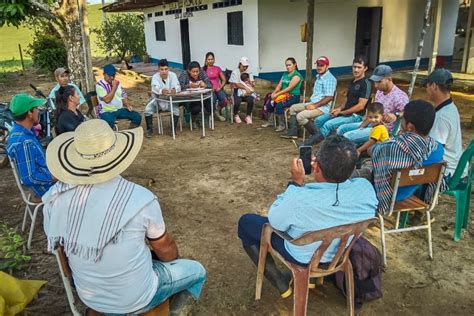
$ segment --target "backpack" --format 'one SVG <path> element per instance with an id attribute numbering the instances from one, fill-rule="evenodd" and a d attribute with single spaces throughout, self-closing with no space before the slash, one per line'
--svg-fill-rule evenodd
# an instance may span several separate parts
<path id="1" fill-rule="evenodd" d="M 271 105 L 272 100 L 271 95 L 272 93 L 270 92 L 265 95 L 265 96 L 262 109 L 261 119 L 263 120 L 267 120 L 268 118 L 268 111 L 269 107 L 272 107 L 272 103 Z"/>
<path id="2" fill-rule="evenodd" d="M 365 238 L 361 237 L 355 243 L 349 255 L 349 259 L 351 262 L 353 268 L 355 301 L 356 307 L 360 307 L 364 301 L 369 301 L 381 298 L 383 296 L 381 288 L 382 284 L 382 277 L 383 263 L 380 251 L 368 241 Z M 335 284 L 346 296 L 344 272 L 337 272 L 335 276 Z"/>
<path id="3" fill-rule="evenodd" d="M 232 73 L 232 70 L 228 69 L 227 69 L 223 71 L 224 77 L 225 75 L 226 83 L 229 83 L 229 80 Z"/>

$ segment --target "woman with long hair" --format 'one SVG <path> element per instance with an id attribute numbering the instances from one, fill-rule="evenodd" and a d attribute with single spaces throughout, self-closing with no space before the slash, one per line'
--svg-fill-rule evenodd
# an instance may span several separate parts
<path id="1" fill-rule="evenodd" d="M 204 65 L 203 69 L 207 74 L 212 85 L 212 89 L 214 94 L 214 100 L 218 99 L 218 104 L 215 113 L 216 117 L 221 121 L 225 121 L 225 118 L 221 114 L 221 110 L 228 104 L 228 100 L 224 88 L 226 81 L 225 75 L 220 67 L 215 65 L 215 57 L 213 52 L 206 53 Z"/>
<path id="2" fill-rule="evenodd" d="M 57 135 L 66 132 L 71 132 L 75 130 L 79 124 L 85 121 L 85 118 L 81 112 L 77 108 L 80 103 L 80 96 L 77 91 L 76 88 L 70 85 L 60 87 L 56 93 L 56 118 L 57 122 L 56 127 L 56 131 Z"/>

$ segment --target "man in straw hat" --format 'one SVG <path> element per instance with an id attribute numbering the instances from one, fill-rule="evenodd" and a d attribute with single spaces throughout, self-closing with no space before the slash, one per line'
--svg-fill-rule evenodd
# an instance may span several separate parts
<path id="1" fill-rule="evenodd" d="M 9 156 L 15 164 L 21 183 L 32 190 L 39 199 L 54 183 L 54 179 L 46 166 L 44 151 L 32 128 L 39 123 L 39 112 L 38 107 L 42 106 L 46 103 L 45 99 L 36 98 L 26 93 L 20 93 L 13 97 L 9 107 L 15 119 L 15 124 L 9 136 L 7 144 L 7 152 Z"/>
<path id="2" fill-rule="evenodd" d="M 174 295 L 170 301 L 171 315 L 180 315 L 189 310 L 193 301 L 199 298 L 206 276 L 206 271 L 199 262 L 178 258 L 177 244 L 166 229 L 157 197 L 147 189 L 124 179 L 120 174 L 127 169 L 137 156 L 143 141 L 143 131 L 141 127 L 115 133 L 104 120 L 92 119 L 81 124 L 75 131 L 61 134 L 50 143 L 47 150 L 47 164 L 58 181 L 44 196 L 44 226 L 48 241 L 48 248 L 51 252 L 58 243 L 64 246 L 79 297 L 88 306 L 101 313 L 133 314 L 146 312 Z M 156 254 L 157 260 L 151 258 Z"/>

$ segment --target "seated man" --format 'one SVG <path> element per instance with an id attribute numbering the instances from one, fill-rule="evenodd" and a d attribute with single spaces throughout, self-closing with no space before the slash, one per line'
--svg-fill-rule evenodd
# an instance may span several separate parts
<path id="1" fill-rule="evenodd" d="M 432 164 L 442 161 L 444 151 L 443 146 L 428 135 L 433 125 L 435 118 L 435 110 L 428 102 L 421 100 L 415 100 L 408 103 L 405 107 L 401 123 L 401 134 L 384 142 L 373 145 L 372 150 L 373 173 L 374 185 L 379 203 L 378 211 L 385 214 L 389 209 L 393 192 L 391 183 L 394 170 Z M 418 185 L 399 188 L 397 195 L 397 201 L 401 201 L 408 198 L 413 195 L 418 188 Z M 434 186 L 430 185 L 427 189 L 423 197 L 427 201 L 431 200 L 434 190 Z"/>
<path id="2" fill-rule="evenodd" d="M 123 119 L 130 120 L 130 128 L 134 128 L 140 126 L 141 122 L 141 116 L 138 112 L 134 111 L 132 106 L 128 101 L 126 92 L 123 89 L 120 82 L 115 79 L 116 71 L 115 67 L 109 63 L 103 68 L 104 74 L 104 78 L 98 81 L 96 85 L 96 91 L 99 103 L 98 110 L 100 118 L 104 120 L 114 129 L 116 119 Z"/>
<path id="3" fill-rule="evenodd" d="M 358 156 L 355 145 L 339 135 L 327 139 L 322 145 L 311 165 L 315 183 L 304 184 L 304 170 L 302 161 L 294 159 L 291 168 L 292 180 L 283 194 L 279 195 L 270 208 L 268 218 L 253 214 L 246 214 L 240 218 L 238 226 L 238 236 L 242 241 L 244 249 L 255 264 L 258 265 L 259 250 L 262 228 L 265 223 L 270 223 L 272 227 L 285 232 L 293 238 L 299 237 L 305 233 L 364 220 L 374 217 L 378 201 L 373 188 L 369 181 L 361 178 L 349 179 L 355 167 Z M 302 246 L 296 246 L 289 243 L 274 234 L 272 240 L 272 247 L 282 255 L 286 260 L 303 266 L 307 266 L 319 245 L 318 243 Z M 283 298 L 287 297 L 293 293 L 289 284 L 291 276 L 280 271 L 270 255 L 266 261 L 265 275 L 280 292 Z M 328 248 L 321 259 L 322 264 L 332 260 L 339 245 L 335 243 Z"/>
<path id="4" fill-rule="evenodd" d="M 330 135 L 333 130 L 337 129 L 341 125 L 350 123 L 361 122 L 365 113 L 365 108 L 370 97 L 371 93 L 371 85 L 369 81 L 365 76 L 365 72 L 367 71 L 367 61 L 365 57 L 357 57 L 353 60 L 352 69 L 354 79 L 353 80 L 348 87 L 346 101 L 344 105 L 334 109 L 329 113 L 319 116 L 315 121 L 316 128 L 314 134 L 303 143 L 308 146 L 317 144 Z"/>
<path id="5" fill-rule="evenodd" d="M 336 79 L 329 70 L 329 61 L 327 57 L 321 56 L 315 61 L 317 73 L 313 89 L 313 93 L 308 104 L 300 103 L 292 105 L 289 110 L 290 114 L 289 129 L 287 135 L 280 135 L 284 138 L 297 138 L 297 133 L 298 125 L 304 126 L 308 131 L 312 135 L 316 133 L 314 123 L 310 120 L 323 114 L 329 113 L 336 89 L 337 85 L 337 81 Z"/>
<path id="6" fill-rule="evenodd" d="M 387 65 L 378 65 L 374 70 L 370 80 L 374 82 L 375 89 L 377 90 L 375 96 L 375 102 L 383 104 L 384 111 L 383 122 L 387 127 L 391 135 L 395 127 L 398 115 L 403 112 L 405 106 L 409 100 L 407 94 L 395 85 L 392 80 L 392 68 Z M 370 139 L 369 135 L 373 126 L 369 123 L 366 115 L 364 122 L 360 123 L 356 123 L 344 124 L 337 129 L 337 133 L 344 136 L 358 145 L 362 144 Z"/>
<path id="7" fill-rule="evenodd" d="M 194 300 L 199 298 L 206 276 L 206 271 L 199 262 L 179 258 L 176 242 L 167 231 L 157 197 L 147 189 L 119 176 L 135 160 L 143 141 L 143 129 L 139 128 L 115 133 L 103 120 L 91 119 L 78 126 L 74 132 L 59 135 L 49 145 L 47 151 L 47 164 L 51 171 L 59 180 L 43 198 L 44 206 L 44 227 L 48 240 L 48 250 L 53 251 L 57 243 L 63 245 L 67 256 L 78 295 L 87 306 L 99 312 L 110 314 L 140 314 L 152 309 L 172 296 L 170 303 L 171 315 L 175 315 L 189 308 Z M 97 142 L 97 135 L 101 136 L 101 142 Z M 157 259 L 153 259 L 152 250 Z"/>
<path id="8" fill-rule="evenodd" d="M 77 85 L 70 81 L 70 71 L 65 68 L 61 67 L 54 70 L 54 75 L 57 83 L 50 92 L 48 97 L 56 101 L 56 94 L 60 87 L 65 87 L 69 85 L 73 86 L 77 90 L 80 100 L 78 105 L 78 109 L 82 112 L 87 111 L 88 106 L 86 101 L 80 89 Z"/>
<path id="9" fill-rule="evenodd" d="M 146 137 L 151 137 L 153 133 L 153 127 L 152 114 L 156 112 L 158 104 L 160 111 L 170 111 L 170 102 L 155 100 L 154 98 L 159 95 L 163 95 L 165 96 L 171 94 L 173 95 L 181 91 L 181 88 L 175 73 L 169 70 L 168 61 L 165 59 L 161 59 L 158 64 L 159 73 L 155 73 L 152 77 L 151 85 L 152 99 L 145 107 L 144 115 L 146 124 Z M 179 106 L 173 106 L 173 117 L 175 126 L 176 126 L 179 118 Z"/>
<path id="10" fill-rule="evenodd" d="M 48 189 L 56 182 L 47 167 L 43 148 L 40 143 L 33 130 L 33 126 L 39 123 L 39 112 L 38 107 L 45 104 L 47 100 L 35 98 L 28 94 L 22 93 L 14 96 L 11 101 L 10 105 L 10 109 L 15 118 L 15 123 L 7 141 L 7 152 L 11 159 L 16 163 L 16 167 L 21 183 L 31 189 L 37 197 L 43 196 Z"/>

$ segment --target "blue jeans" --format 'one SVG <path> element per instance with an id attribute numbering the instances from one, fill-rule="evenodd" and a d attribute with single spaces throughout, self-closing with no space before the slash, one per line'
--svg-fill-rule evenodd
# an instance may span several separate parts
<path id="1" fill-rule="evenodd" d="M 275 112 L 278 115 L 282 115 L 284 114 L 284 110 L 292 105 L 300 102 L 300 95 L 291 95 L 289 99 L 286 101 L 280 102 L 273 105 L 275 106 L 271 106 L 266 110 L 270 113 L 271 113 Z"/>
<path id="2" fill-rule="evenodd" d="M 331 116 L 332 115 L 328 113 L 320 116 L 315 119 L 315 124 L 320 130 L 321 134 L 325 137 L 329 136 L 333 130 L 337 129 L 340 125 L 351 123 L 360 122 L 363 120 L 362 116 L 356 114 L 352 114 L 348 116 L 339 116 L 335 117 Z"/>
<path id="3" fill-rule="evenodd" d="M 130 120 L 132 124 L 139 125 L 141 124 L 141 115 L 137 112 L 133 111 L 129 111 L 129 110 L 125 108 L 122 108 L 112 112 L 104 112 L 100 114 L 100 118 L 104 120 L 108 123 L 111 128 L 114 128 L 116 120 L 119 119 L 125 119 Z"/>
<path id="4" fill-rule="evenodd" d="M 200 297 L 201 291 L 206 279 L 206 269 L 198 262 L 193 260 L 183 259 L 177 259 L 170 262 L 161 262 L 153 259 L 153 270 L 158 276 L 159 283 L 155 295 L 148 305 L 136 312 L 138 314 L 143 313 L 155 307 L 163 302 L 171 296 L 182 291 L 187 290 L 192 296 L 196 300 Z"/>
<path id="5" fill-rule="evenodd" d="M 337 130 L 337 134 L 345 137 L 351 141 L 352 142 L 358 145 L 361 145 L 368 141 L 372 127 L 369 125 L 368 127 L 360 129 L 359 127 L 361 123 L 357 122 L 358 123 L 352 123 L 341 125 Z"/>
<path id="6" fill-rule="evenodd" d="M 214 91 L 213 94 L 214 94 L 213 99 L 214 103 L 217 99 L 218 101 L 218 105 L 222 107 L 226 105 L 227 105 L 228 101 L 227 96 L 225 92 L 226 91 L 220 90 L 218 91 Z"/>

